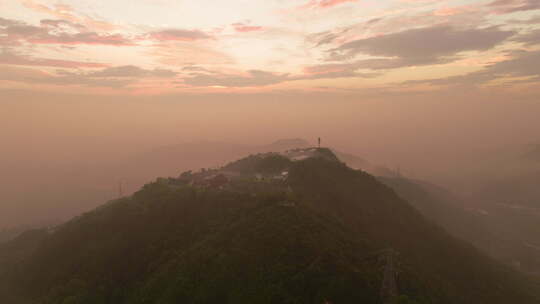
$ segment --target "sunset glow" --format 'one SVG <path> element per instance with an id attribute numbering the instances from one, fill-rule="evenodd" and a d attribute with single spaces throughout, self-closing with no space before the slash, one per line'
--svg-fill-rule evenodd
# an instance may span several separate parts
<path id="1" fill-rule="evenodd" d="M 90 93 L 132 94 L 136 92 L 151 94 L 194 92 L 204 93 L 225 90 L 232 92 L 261 92 L 271 90 L 337 90 L 344 87 L 357 90 L 383 87 L 394 90 L 434 87 L 470 85 L 481 87 L 493 84 L 515 87 L 536 86 L 540 80 L 540 2 L 534 0 L 476 1 L 454 0 L 445 1 L 427 0 L 342 0 L 194 1 L 145 0 L 129 1 L 94 1 L 2 0 L 0 4 L 0 88 L 63 91 L 78 90 Z"/>

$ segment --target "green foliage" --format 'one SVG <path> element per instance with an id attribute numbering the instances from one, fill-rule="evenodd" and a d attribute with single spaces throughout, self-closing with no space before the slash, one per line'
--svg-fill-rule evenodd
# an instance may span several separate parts
<path id="1" fill-rule="evenodd" d="M 243 174 L 250 175 L 258 173 L 269 175 L 270 174 L 278 174 L 287 169 L 291 165 L 291 161 L 287 158 L 276 153 L 268 153 L 262 154 L 252 155 L 243 159 L 233 162 L 224 167 L 225 169 L 239 172 Z"/>
<path id="2" fill-rule="evenodd" d="M 440 304 L 471 303 L 538 303 L 532 283 L 481 255 L 469 245 L 455 240 L 439 228 L 429 223 L 414 209 L 387 187 L 368 174 L 350 169 L 341 163 L 323 158 L 314 158 L 294 163 L 278 155 L 253 156 L 228 165 L 228 169 L 244 172 L 278 172 L 288 167 L 290 176 L 287 182 L 260 182 L 244 179 L 233 182 L 226 190 L 177 185 L 163 179 L 146 185 L 131 197 L 110 202 L 63 225 L 54 234 L 46 236 L 32 253 L 21 260 L 20 267 L 13 270 L 10 282 L 24 299 L 33 303 L 255 303 L 380 303 L 380 288 L 385 264 L 381 256 L 384 248 L 392 248 L 399 252 L 397 281 L 400 295 L 397 303 Z"/>

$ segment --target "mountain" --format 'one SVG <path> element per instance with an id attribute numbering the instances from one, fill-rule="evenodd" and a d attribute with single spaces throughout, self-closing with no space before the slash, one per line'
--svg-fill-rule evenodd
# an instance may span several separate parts
<path id="1" fill-rule="evenodd" d="M 303 148 L 307 148 L 312 146 L 307 140 L 299 138 L 290 138 L 286 139 L 279 139 L 268 145 L 260 146 L 254 149 L 259 151 L 256 152 L 280 152 L 292 149 Z"/>
<path id="2" fill-rule="evenodd" d="M 377 179 L 394 190 L 400 197 L 404 199 L 425 217 L 444 228 L 451 234 L 456 237 L 470 242 L 487 251 L 487 247 L 491 244 L 493 237 L 487 228 L 482 223 L 484 215 L 480 211 L 467 208 L 468 206 L 462 199 L 454 195 L 449 191 L 443 188 L 433 184 L 418 180 L 413 180 L 402 177 L 378 177 Z"/>
<path id="3" fill-rule="evenodd" d="M 397 175 L 393 171 L 383 166 L 377 165 L 355 155 L 349 153 L 341 152 L 336 150 L 332 150 L 338 158 L 339 160 L 343 162 L 348 166 L 354 169 L 362 170 L 376 176 L 381 176 L 388 177 Z"/>
<path id="4" fill-rule="evenodd" d="M 219 168 L 184 172 L 177 178 L 161 178 L 144 186 L 131 196 L 112 201 L 51 230 L 38 233 L 23 243 L 19 238 L 0 246 L 0 265 L 12 265 L 0 268 L 0 297 L 12 303 L 414 303 L 491 303 L 540 303 L 538 283 L 486 257 L 469 244 L 458 240 L 430 221 L 388 187 L 369 174 L 346 166 L 328 149 L 307 148 L 283 153 L 269 153 L 252 155 Z"/>
<path id="5" fill-rule="evenodd" d="M 377 177 L 377 179 L 391 188 L 402 198 L 406 200 L 425 217 L 442 227 L 455 237 L 472 243 L 479 249 L 500 261 L 520 270 L 532 274 L 540 275 L 540 246 L 535 245 L 540 243 L 540 231 L 537 224 L 540 217 L 540 209 L 528 208 L 503 204 L 475 203 L 469 202 L 445 189 L 436 185 L 422 181 L 409 179 L 402 177 Z"/>
<path id="6" fill-rule="evenodd" d="M 499 259 L 512 264 L 524 271 L 540 275 L 540 216 L 540 163 L 538 159 L 539 145 L 535 144 L 510 146 L 502 151 L 496 151 L 486 156 L 487 160 L 481 161 L 472 170 L 476 174 L 471 178 L 464 171 L 462 179 L 476 185 L 472 188 L 471 195 L 466 198 L 470 209 L 481 211 L 482 215 L 478 219 L 478 224 L 482 225 L 493 236 L 489 246 L 484 246 L 485 249 Z"/>
<path id="7" fill-rule="evenodd" d="M 286 138 L 277 140 L 269 144 L 259 145 L 250 145 L 222 142 L 204 141 L 165 146 L 134 155 L 113 166 L 103 168 L 99 168 L 100 172 L 107 172 L 110 178 L 100 178 L 99 182 L 103 184 L 114 185 L 114 190 L 119 180 L 123 182 L 123 186 L 126 193 L 131 193 L 137 190 L 149 180 L 162 176 L 177 176 L 180 171 L 191 170 L 202 168 L 214 168 L 222 166 L 231 160 L 240 158 L 246 155 L 271 152 L 282 152 L 295 149 L 311 147 L 312 146 L 308 141 L 298 138 Z M 373 164 L 355 155 L 332 150 L 339 159 L 355 169 L 361 169 L 376 175 L 387 175 L 392 174 L 388 169 Z M 106 184 L 101 182 L 107 180 Z"/>

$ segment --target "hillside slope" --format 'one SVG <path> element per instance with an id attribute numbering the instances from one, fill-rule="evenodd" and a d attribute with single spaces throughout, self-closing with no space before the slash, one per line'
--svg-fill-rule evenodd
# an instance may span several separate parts
<path id="1" fill-rule="evenodd" d="M 187 172 L 179 178 L 160 179 L 145 186 L 133 196 L 114 201 L 70 221 L 37 242 L 37 249 L 19 261 L 18 266 L 5 271 L 0 277 L 10 284 L 9 293 L 23 303 L 323 303 L 382 303 L 387 300 L 403 303 L 524 303 L 538 303 L 538 284 L 492 261 L 467 244 L 457 240 L 426 220 L 412 207 L 387 187 L 366 173 L 354 170 L 331 158 L 313 157 L 296 162 L 273 153 L 252 156 L 215 171 Z"/>
<path id="2" fill-rule="evenodd" d="M 470 242 L 483 251 L 498 260 L 527 273 L 540 275 L 540 249 L 535 244 L 540 244 L 538 220 L 540 214 L 538 209 L 501 204 L 479 204 L 467 203 L 444 189 L 425 182 L 403 178 L 376 177 L 382 182 L 392 188 L 399 196 L 407 201 L 428 219 L 439 225 L 456 237 Z"/>

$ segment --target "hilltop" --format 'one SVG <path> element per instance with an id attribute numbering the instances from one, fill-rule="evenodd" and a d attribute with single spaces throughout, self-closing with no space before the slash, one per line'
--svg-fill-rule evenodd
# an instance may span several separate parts
<path id="1" fill-rule="evenodd" d="M 161 178 L 144 186 L 132 196 L 112 201 L 51 231 L 37 233 L 25 242 L 18 239 L 0 246 L 0 265 L 13 265 L 0 268 L 0 291 L 14 303 L 338 303 L 447 303 L 451 304 L 486 303 L 539 303 L 537 283 L 484 256 L 470 245 L 456 239 L 429 221 L 388 187 L 367 173 L 347 167 L 328 149 L 305 148 L 289 152 L 255 154 L 213 170 L 187 171 L 174 178 Z"/>
<path id="2" fill-rule="evenodd" d="M 27 161 L 8 164 L 2 168 L 5 178 L 0 184 L 0 198 L 9 208 L 0 209 L 0 231 L 16 227 L 37 227 L 36 223 L 43 227 L 52 222 L 64 222 L 76 215 L 91 210 L 104 202 L 119 197 L 118 184 L 122 183 L 122 193 L 132 194 L 149 181 L 161 177 L 175 176 L 182 171 L 221 167 L 231 161 L 252 154 L 274 152 L 281 152 L 292 149 L 313 147 L 307 140 L 293 139 L 281 139 L 262 144 L 225 142 L 204 140 L 152 146 L 122 147 L 112 151 L 107 145 L 95 147 L 95 154 L 70 154 L 70 157 L 57 160 L 31 158 Z M 380 175 L 371 163 L 362 158 L 349 155 L 343 158 L 340 152 L 334 151 L 338 157 L 352 167 L 364 170 L 376 175 Z M 21 231 L 15 231 L 0 238 L 10 239 Z M 18 211 L 20 205 L 31 206 L 23 212 Z M 47 191 L 27 191 L 30 189 L 47 189 Z"/>

